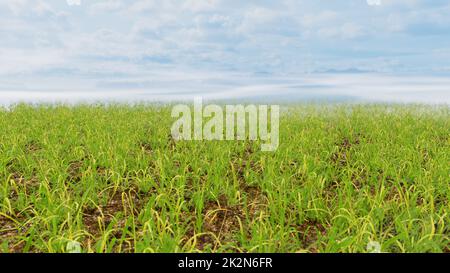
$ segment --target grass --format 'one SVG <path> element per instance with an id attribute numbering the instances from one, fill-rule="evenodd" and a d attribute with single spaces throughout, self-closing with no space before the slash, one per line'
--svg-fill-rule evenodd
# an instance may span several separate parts
<path id="1" fill-rule="evenodd" d="M 260 152 L 260 143 L 244 141 L 173 141 L 170 136 L 170 128 L 174 120 L 170 116 L 170 106 L 35 106 L 20 105 L 0 111 L 0 252 L 223 252 L 366 252 L 368 243 L 374 240 L 380 244 L 383 252 L 450 252 L 450 187 L 450 116 L 448 107 L 368 105 L 291 106 L 283 113 L 280 123 L 280 146 L 275 153 Z"/>

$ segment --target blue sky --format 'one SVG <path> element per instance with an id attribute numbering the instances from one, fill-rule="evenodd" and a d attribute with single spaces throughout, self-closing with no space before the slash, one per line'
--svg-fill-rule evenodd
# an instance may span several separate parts
<path id="1" fill-rule="evenodd" d="M 115 89 L 142 89 L 157 84 L 162 87 L 173 81 L 179 81 L 181 85 L 202 84 L 207 81 L 211 87 L 243 77 L 250 79 L 292 77 L 296 75 L 351 72 L 356 73 L 446 75 L 450 70 L 450 2 L 446 0 L 297 0 L 166 0 L 162 1 L 150 0 L 0 0 L 0 90 L 76 89 L 80 90 Z"/>

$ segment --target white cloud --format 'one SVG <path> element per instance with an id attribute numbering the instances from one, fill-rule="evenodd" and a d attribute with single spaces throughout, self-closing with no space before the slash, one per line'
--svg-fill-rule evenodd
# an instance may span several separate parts
<path id="1" fill-rule="evenodd" d="M 67 4 L 70 6 L 80 6 L 81 4 L 81 0 L 66 0 Z"/>
<path id="2" fill-rule="evenodd" d="M 382 4 L 382 0 L 367 0 L 367 4 L 371 6 L 380 6 Z"/>
<path id="3" fill-rule="evenodd" d="M 318 34 L 319 38 L 330 39 L 351 39 L 358 38 L 364 35 L 364 33 L 363 28 L 359 25 L 349 22 L 343 24 L 335 27 L 326 27 L 319 29 Z"/>
<path id="4" fill-rule="evenodd" d="M 2 63 L 2 66 L 0 66 L 0 76 L 5 75 L 26 74 L 35 72 L 37 70 L 48 69 L 59 65 L 64 63 L 64 59 L 66 56 L 64 52 L 59 50 L 45 50 L 41 49 L 37 51 L 38 50 L 12 49 L 0 49 L 0 63 Z"/>
<path id="5" fill-rule="evenodd" d="M 280 16 L 280 13 L 276 11 L 267 8 L 253 7 L 244 12 L 242 16 L 242 23 L 238 26 L 236 30 L 238 33 L 249 34 L 253 33 L 253 32 L 262 30 L 267 31 L 264 27 L 272 26 L 278 24 L 277 20 Z"/>
<path id="6" fill-rule="evenodd" d="M 311 28 L 324 25 L 325 24 L 329 24 L 337 20 L 338 18 L 338 13 L 334 11 L 326 10 L 316 14 L 306 14 L 300 17 L 300 22 L 302 26 L 307 28 Z"/>
<path id="7" fill-rule="evenodd" d="M 18 0 L 14 1 L 6 1 L 6 4 L 8 7 L 13 13 L 13 14 L 17 16 L 18 15 L 27 7 L 28 3 L 28 1 L 26 0 Z"/>
<path id="8" fill-rule="evenodd" d="M 183 9 L 189 10 L 193 12 L 211 12 L 216 10 L 220 3 L 220 1 L 218 0 L 205 0 L 201 1 L 195 0 L 186 0 L 182 6 Z"/>
<path id="9" fill-rule="evenodd" d="M 123 2 L 120 0 L 108 0 L 104 1 L 92 4 L 89 8 L 90 13 L 94 15 L 99 13 L 110 12 L 120 11 L 124 6 Z"/>

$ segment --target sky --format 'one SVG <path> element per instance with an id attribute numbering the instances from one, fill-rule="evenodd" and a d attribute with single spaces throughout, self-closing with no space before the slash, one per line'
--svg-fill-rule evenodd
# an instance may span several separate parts
<path id="1" fill-rule="evenodd" d="M 153 97 L 199 92 L 204 95 L 215 93 L 225 98 L 229 94 L 241 95 L 283 92 L 291 95 L 295 86 L 301 94 L 331 91 L 332 87 L 342 96 L 373 96 L 372 84 L 378 84 L 380 96 L 387 99 L 394 90 L 400 90 L 404 98 L 414 97 L 413 101 L 450 101 L 450 34 L 450 0 L 203 0 L 46 0 L 0 0 L 0 100 L 6 101 L 16 97 L 73 97 L 70 92 L 108 97 L 132 95 L 139 98 L 145 92 Z"/>

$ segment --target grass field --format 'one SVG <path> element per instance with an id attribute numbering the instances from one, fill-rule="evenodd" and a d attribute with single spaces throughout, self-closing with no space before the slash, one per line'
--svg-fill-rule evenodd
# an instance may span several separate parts
<path id="1" fill-rule="evenodd" d="M 276 152 L 260 152 L 260 143 L 245 141 L 174 141 L 170 136 L 170 129 L 174 119 L 170 117 L 170 107 L 154 106 L 30 106 L 22 105 L 0 111 L 0 252 L 211 252 L 367 252 L 367 245 L 372 241 L 379 242 L 383 252 L 450 252 L 450 116 L 449 107 L 368 105 L 305 105 L 284 108 L 280 123 L 280 146 Z"/>

